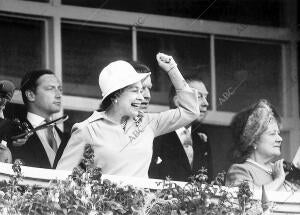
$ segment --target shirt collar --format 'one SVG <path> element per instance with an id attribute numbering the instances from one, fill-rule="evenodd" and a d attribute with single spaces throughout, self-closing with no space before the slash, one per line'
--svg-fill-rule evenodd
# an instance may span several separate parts
<path id="1" fill-rule="evenodd" d="M 180 128 L 176 130 L 176 132 L 178 135 L 182 135 L 186 128 L 184 127 L 180 127 Z M 191 131 L 191 127 L 187 128 Z"/>
<path id="2" fill-rule="evenodd" d="M 263 170 L 269 174 L 273 175 L 272 174 L 272 169 L 270 169 L 266 167 L 263 166 L 250 158 L 249 158 L 247 159 L 246 160 L 246 161 L 256 166 L 257 167 L 258 167 Z"/>
<path id="3" fill-rule="evenodd" d="M 106 114 L 105 111 L 100 111 L 102 112 L 96 111 L 94 111 L 92 115 L 88 118 L 88 122 L 91 123 L 98 120 L 104 119 L 115 124 L 115 122 L 110 119 Z M 129 120 L 133 120 L 136 124 L 139 124 L 143 117 L 144 116 L 138 116 L 133 119 L 129 119 Z"/>
<path id="4" fill-rule="evenodd" d="M 98 120 L 103 119 L 109 120 L 106 115 L 105 112 L 105 111 L 100 112 L 96 111 L 94 111 L 92 115 L 88 118 L 88 122 L 90 123 Z"/>
<path id="5" fill-rule="evenodd" d="M 31 123 L 33 127 L 36 127 L 42 124 L 45 120 L 46 119 L 36 114 L 29 112 L 27 114 L 27 118 L 30 123 Z"/>

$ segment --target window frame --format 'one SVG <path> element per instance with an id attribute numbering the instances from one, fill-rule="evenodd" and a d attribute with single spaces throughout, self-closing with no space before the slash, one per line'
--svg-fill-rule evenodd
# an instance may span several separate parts
<path id="1" fill-rule="evenodd" d="M 297 43 L 299 39 L 297 26 L 295 26 L 296 20 L 296 11 L 291 14 L 287 13 L 287 19 L 292 19 L 294 25 L 289 27 L 269 27 L 223 22 L 184 18 L 120 11 L 97 8 L 89 8 L 66 5 L 62 5 L 60 0 L 51 0 L 47 3 L 15 0 L 2 0 L 0 6 L 0 14 L 4 16 L 20 17 L 28 19 L 40 19 L 45 21 L 45 64 L 46 68 L 52 69 L 59 78 L 62 78 L 62 61 L 61 26 L 63 22 L 71 20 L 75 23 L 83 23 L 86 25 L 99 26 L 103 25 L 112 27 L 119 26 L 132 29 L 132 59 L 136 60 L 138 58 L 137 47 L 137 32 L 147 29 L 159 32 L 164 31 L 171 33 L 177 32 L 184 34 L 199 34 L 209 35 L 210 41 L 210 52 L 211 92 L 212 98 L 211 102 L 212 109 L 208 114 L 204 122 L 205 123 L 228 126 L 234 114 L 231 112 L 216 111 L 217 100 L 216 95 L 215 38 L 226 37 L 235 40 L 260 40 L 270 42 L 280 43 L 282 51 L 282 79 L 283 124 L 282 129 L 289 132 L 289 156 L 291 157 L 298 148 L 297 144 L 300 138 L 299 102 L 298 91 L 298 86 Z M 90 111 L 97 109 L 99 103 L 99 99 L 83 98 L 85 97 L 63 95 L 63 108 L 75 110 Z M 167 110 L 168 106 L 154 105 L 149 106 L 151 111 L 158 111 Z M 17 91 L 14 96 L 12 102 L 22 104 L 21 91 Z M 287 1 L 287 8 L 296 8 L 297 1 Z M 62 115 L 63 111 L 57 115 Z"/>

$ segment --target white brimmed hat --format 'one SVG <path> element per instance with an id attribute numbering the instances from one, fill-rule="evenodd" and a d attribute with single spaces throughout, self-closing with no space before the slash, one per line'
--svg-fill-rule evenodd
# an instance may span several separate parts
<path id="1" fill-rule="evenodd" d="M 137 73 L 133 67 L 128 62 L 120 60 L 112 62 L 108 65 L 100 72 L 99 79 L 99 84 L 102 94 L 102 100 L 103 100 L 110 94 L 118 90 L 135 83 L 144 79 L 151 74 L 149 73 Z"/>

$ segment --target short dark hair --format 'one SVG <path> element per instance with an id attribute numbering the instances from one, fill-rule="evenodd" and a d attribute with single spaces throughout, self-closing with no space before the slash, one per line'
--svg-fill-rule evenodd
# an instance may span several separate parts
<path id="1" fill-rule="evenodd" d="M 129 62 L 136 71 L 138 73 L 149 73 L 151 72 L 150 68 L 141 62 L 137 61 L 129 61 Z"/>
<path id="2" fill-rule="evenodd" d="M 254 151 L 254 146 L 255 145 L 251 144 L 250 145 L 243 141 L 242 140 L 242 136 L 244 132 L 248 119 L 256 109 L 259 102 L 256 103 L 244 109 L 235 115 L 230 124 L 233 140 L 233 146 L 231 150 L 229 152 L 229 156 L 230 160 L 234 163 L 242 163 L 246 161 Z M 273 105 L 269 104 L 270 109 L 273 113 L 274 118 L 279 126 L 281 123 L 281 119 L 278 113 Z M 260 134 L 259 134 L 258 138 L 262 135 Z"/>
<path id="3" fill-rule="evenodd" d="M 176 90 L 174 86 L 173 85 L 170 87 L 168 99 L 169 103 L 169 107 L 172 109 L 173 109 L 177 108 L 175 104 L 174 103 L 174 98 L 176 94 Z M 198 81 L 204 84 L 203 80 L 202 79 L 202 78 L 197 75 L 190 75 L 185 77 L 184 77 L 187 83 L 189 83 L 193 81 Z"/>
<path id="4" fill-rule="evenodd" d="M 47 75 L 45 74 L 51 75 L 55 75 L 51 70 L 47 69 L 41 69 L 37 70 L 33 70 L 26 73 L 22 79 L 21 83 L 21 87 L 20 87 L 22 95 L 22 98 L 25 105 L 29 103 L 28 102 L 25 92 L 28 90 L 35 92 L 37 87 L 37 80 L 43 75 Z"/>

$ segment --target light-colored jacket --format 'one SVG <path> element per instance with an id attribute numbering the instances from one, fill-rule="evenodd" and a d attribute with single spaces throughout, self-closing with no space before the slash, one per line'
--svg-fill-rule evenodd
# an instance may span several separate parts
<path id="1" fill-rule="evenodd" d="M 126 131 L 121 128 L 120 124 L 115 124 L 106 117 L 105 112 L 94 112 L 89 118 L 82 122 L 74 125 L 72 129 L 72 134 L 67 146 L 57 166 L 57 169 L 71 170 L 79 164 L 83 156 L 84 148 L 86 144 L 91 144 L 94 150 L 95 156 L 95 165 L 102 168 L 102 172 L 105 174 L 141 177 L 148 178 L 148 170 L 152 155 L 152 147 L 154 137 L 173 131 L 194 121 L 199 115 L 199 105 L 196 91 L 192 90 L 182 90 L 177 92 L 180 103 L 178 108 L 158 113 L 145 113 L 138 127 L 132 119 L 127 122 Z"/>
<path id="2" fill-rule="evenodd" d="M 253 164 L 251 162 L 245 161 L 244 163 L 240 164 L 233 164 L 229 169 L 226 176 L 226 180 L 225 185 L 228 186 L 237 186 L 243 182 L 243 181 L 247 181 L 249 184 L 251 189 L 261 189 L 262 185 L 265 185 L 270 183 L 274 180 L 272 174 Z M 297 190 L 298 188 L 294 185 L 291 183 L 287 181 L 285 181 L 282 186 L 277 190 L 280 191 L 286 191 Z"/>

